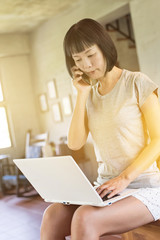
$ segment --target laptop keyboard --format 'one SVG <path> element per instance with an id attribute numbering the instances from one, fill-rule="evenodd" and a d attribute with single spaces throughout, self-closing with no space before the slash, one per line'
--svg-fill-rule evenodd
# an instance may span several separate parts
<path id="1" fill-rule="evenodd" d="M 111 199 L 115 197 L 120 196 L 120 194 L 117 194 L 110 198 L 108 198 L 108 195 L 111 193 L 107 193 L 102 199 L 104 201 Z"/>

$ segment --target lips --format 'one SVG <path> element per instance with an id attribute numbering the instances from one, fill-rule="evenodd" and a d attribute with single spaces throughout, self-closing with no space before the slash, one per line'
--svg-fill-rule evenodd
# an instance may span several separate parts
<path id="1" fill-rule="evenodd" d="M 94 74 L 95 73 L 95 69 L 94 71 L 87 72 L 87 74 Z"/>

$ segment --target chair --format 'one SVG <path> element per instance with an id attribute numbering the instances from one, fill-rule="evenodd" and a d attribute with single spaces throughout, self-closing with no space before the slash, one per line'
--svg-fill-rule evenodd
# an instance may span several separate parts
<path id="1" fill-rule="evenodd" d="M 28 131 L 26 134 L 25 154 L 25 158 L 38 158 L 43 156 L 42 152 L 42 148 L 46 146 L 44 145 L 47 145 L 48 141 L 48 132 L 43 133 L 35 135 L 32 134 L 31 130 L 28 130 Z M 17 178 L 16 193 L 18 197 L 27 196 L 29 197 L 37 195 L 38 194 L 27 195 L 25 194 L 29 192 L 34 189 L 33 188 L 25 177 L 19 169 L 17 167 L 17 174 L 16 172 Z M 23 187 L 24 191 L 21 191 L 21 187 L 23 184 Z"/>
<path id="2" fill-rule="evenodd" d="M 134 229 L 133 230 L 126 233 L 122 234 L 122 240 L 159 240 L 160 238 L 160 220 L 158 220 L 158 221 L 147 224 L 138 228 Z"/>
<path id="3" fill-rule="evenodd" d="M 9 194 L 15 194 L 15 189 L 16 191 L 16 195 L 19 197 L 31 197 L 37 195 L 37 193 L 35 194 L 29 195 L 28 192 L 32 192 L 33 188 L 29 182 L 19 169 L 14 165 L 7 162 L 2 164 L 2 160 L 1 163 L 1 170 L 0 174 L 1 178 L 1 186 L 2 192 L 4 195 Z M 26 133 L 25 154 L 25 158 L 35 158 L 42 157 L 42 149 L 48 142 L 48 132 L 36 135 L 33 135 L 30 130 Z M 10 190 L 14 190 L 14 192 L 12 191 Z"/>
<path id="4" fill-rule="evenodd" d="M 158 220 L 158 221 L 147 224 L 138 228 L 134 229 L 131 231 L 118 235 L 108 235 L 100 237 L 99 240 L 159 240 L 160 238 L 160 220 Z M 70 240 L 71 239 L 70 236 L 65 237 L 66 240 Z"/>
<path id="5" fill-rule="evenodd" d="M 32 158 L 41 157 L 42 155 L 42 148 L 47 145 L 48 141 L 48 137 L 49 137 L 47 132 L 45 133 L 40 134 L 36 135 L 33 135 L 30 129 L 26 134 L 26 138 L 25 153 L 25 158 Z"/>
<path id="6" fill-rule="evenodd" d="M 6 191 L 7 190 L 11 191 L 15 186 L 16 181 L 15 168 L 13 164 L 10 164 L 10 155 L 0 155 L 0 184 L 1 192 L 4 194 Z"/>

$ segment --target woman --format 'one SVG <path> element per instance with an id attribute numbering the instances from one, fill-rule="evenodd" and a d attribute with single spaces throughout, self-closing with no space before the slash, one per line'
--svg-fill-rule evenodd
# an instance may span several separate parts
<path id="1" fill-rule="evenodd" d="M 99 236 L 122 233 L 156 220 L 160 218 L 160 173 L 156 161 L 160 154 L 160 108 L 157 96 L 157 85 L 153 82 L 145 75 L 139 72 L 133 72 L 116 67 L 117 53 L 114 44 L 103 27 L 97 22 L 91 19 L 83 19 L 71 27 L 65 36 L 64 43 L 65 54 L 67 67 L 70 74 L 73 78 L 73 83 L 77 90 L 77 99 L 68 135 L 68 146 L 74 150 L 80 149 L 86 142 L 89 131 L 94 141 L 94 145 L 98 166 L 97 190 L 101 197 L 109 193 L 109 198 L 127 188 L 139 188 L 138 192 L 109 206 L 101 208 L 92 206 L 65 206 L 62 204 L 54 204 L 48 207 L 43 218 L 41 230 L 41 240 L 62 240 L 66 236 L 71 234 L 71 240 L 98 240 Z M 90 84 L 86 83 L 86 78 Z"/>

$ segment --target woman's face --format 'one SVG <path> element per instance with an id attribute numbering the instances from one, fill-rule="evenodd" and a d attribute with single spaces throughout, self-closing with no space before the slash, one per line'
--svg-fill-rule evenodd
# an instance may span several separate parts
<path id="1" fill-rule="evenodd" d="M 73 58 L 76 66 L 90 78 L 93 79 L 97 79 L 102 78 L 105 74 L 107 65 L 105 57 L 104 57 L 102 52 L 99 47 L 95 44 L 81 52 L 73 54 L 72 55 Z"/>

